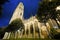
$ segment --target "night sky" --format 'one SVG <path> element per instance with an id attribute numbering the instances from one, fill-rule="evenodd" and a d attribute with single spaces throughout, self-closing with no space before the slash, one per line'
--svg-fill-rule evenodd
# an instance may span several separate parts
<path id="1" fill-rule="evenodd" d="M 0 19 L 0 27 L 7 26 L 8 25 L 13 13 L 15 9 L 19 3 L 19 2 L 23 2 L 24 6 L 24 18 L 27 19 L 31 16 L 32 13 L 33 17 L 36 13 L 38 8 L 38 4 L 40 0 L 8 0 L 11 2 L 6 2 L 3 6 L 3 13 L 1 18 Z"/>

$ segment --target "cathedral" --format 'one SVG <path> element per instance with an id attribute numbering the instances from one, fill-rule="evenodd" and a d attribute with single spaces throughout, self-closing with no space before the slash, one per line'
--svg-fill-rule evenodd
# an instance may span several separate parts
<path id="1" fill-rule="evenodd" d="M 12 34 L 14 33 L 8 32 L 10 33 L 6 32 L 3 38 L 4 39 L 9 39 L 11 35 L 15 38 L 39 38 L 39 37 L 43 38 L 48 37 L 50 30 L 51 26 L 50 28 L 50 24 L 52 26 L 54 26 L 54 28 L 58 28 L 58 26 L 54 20 L 51 21 L 51 18 L 46 24 L 46 26 L 44 23 L 40 23 L 36 17 L 37 16 L 32 16 L 28 19 L 24 19 L 23 15 L 24 13 L 24 6 L 22 2 L 20 2 L 16 8 L 13 14 L 9 23 L 9 24 L 14 20 L 17 18 L 20 18 L 22 21 L 25 27 L 25 35 L 23 35 L 23 29 L 21 32 L 20 29 L 16 31 L 18 32 L 15 33 L 15 36 L 13 35 Z M 33 35 L 30 33 L 31 29 L 31 25 L 32 25 L 33 31 L 34 32 Z M 28 29 L 28 35 L 27 37 L 26 32 Z M 49 23 L 48 24 L 48 22 L 49 22 Z"/>

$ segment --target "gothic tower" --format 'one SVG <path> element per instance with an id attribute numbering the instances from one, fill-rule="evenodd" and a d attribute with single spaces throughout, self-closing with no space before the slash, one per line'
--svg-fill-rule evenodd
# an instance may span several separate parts
<path id="1" fill-rule="evenodd" d="M 22 2 L 20 2 L 15 10 L 9 23 L 10 25 L 11 22 L 17 18 L 21 18 L 19 19 L 23 20 L 23 16 L 24 10 L 24 6 Z"/>

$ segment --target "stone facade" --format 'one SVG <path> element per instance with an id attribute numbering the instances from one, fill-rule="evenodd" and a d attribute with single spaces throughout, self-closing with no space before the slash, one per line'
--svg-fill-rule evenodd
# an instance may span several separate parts
<path id="1" fill-rule="evenodd" d="M 24 6 L 22 2 L 20 2 L 13 14 L 13 15 L 9 23 L 9 24 L 14 20 L 17 18 L 20 18 L 23 22 L 25 27 L 24 30 L 20 31 L 20 29 L 18 30 L 14 33 L 8 32 L 10 33 L 6 32 L 3 38 L 4 39 L 9 39 L 10 37 L 17 38 L 41 38 L 39 37 L 43 38 L 47 38 L 49 34 L 50 30 L 50 25 L 47 21 L 46 26 L 44 23 L 40 23 L 36 17 L 34 16 L 33 16 L 26 20 L 26 18 L 25 20 L 23 16 L 24 10 Z M 31 34 L 31 29 L 34 29 L 33 30 L 33 34 Z M 28 30 L 28 36 L 26 32 L 26 31 Z M 23 36 L 23 32 L 25 30 L 24 34 Z M 31 27 L 32 24 L 32 28 Z"/>

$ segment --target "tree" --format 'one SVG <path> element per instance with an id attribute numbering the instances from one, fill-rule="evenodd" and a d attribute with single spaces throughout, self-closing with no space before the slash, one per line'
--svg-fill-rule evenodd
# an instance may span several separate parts
<path id="1" fill-rule="evenodd" d="M 5 33 L 5 27 L 1 27 L 3 28 L 0 28 L 0 39 L 2 39 Z"/>
<path id="2" fill-rule="evenodd" d="M 60 38 L 60 33 L 58 32 L 53 28 L 51 28 L 50 34 L 52 35 L 50 35 L 52 39 L 60 39 L 59 36 Z"/>
<path id="3" fill-rule="evenodd" d="M 21 19 L 16 19 L 12 21 L 5 30 L 8 32 L 13 32 L 18 30 L 19 28 L 24 29 L 24 25 Z"/>
<path id="4" fill-rule="evenodd" d="M 60 5 L 60 0 L 50 0 L 52 1 L 47 0 L 43 0 L 43 1 L 39 3 L 39 7 L 37 13 L 37 19 L 41 22 L 45 22 L 50 18 L 56 20 L 57 16 L 56 9 L 55 8 Z"/>
<path id="5" fill-rule="evenodd" d="M 49 0 L 42 0 L 41 2 L 39 2 L 39 7 L 37 11 L 37 15 L 36 16 L 39 21 L 39 22 L 42 22 L 45 23 L 46 26 L 46 23 L 49 19 L 54 19 L 58 25 L 56 18 L 60 20 L 60 18 L 58 17 L 58 13 L 60 17 L 60 11 L 56 11 L 56 8 L 59 6 L 60 6 L 60 0 L 51 0 L 50 2 Z M 51 33 L 53 36 L 50 37 L 54 37 L 56 34 L 53 33 L 57 33 L 56 31 L 51 29 L 52 30 Z M 54 35 L 53 34 L 54 34 Z"/>
<path id="6" fill-rule="evenodd" d="M 54 19 L 56 22 L 59 28 L 60 28 L 60 26 L 56 19 L 58 19 L 59 23 L 60 21 L 60 16 L 59 18 L 60 14 L 60 10 L 56 10 L 57 7 L 60 6 L 60 0 L 49 0 L 51 1 L 47 0 L 43 0 L 39 3 L 39 7 L 37 12 L 37 16 L 36 16 L 40 23 L 41 22 L 45 23 L 50 19 Z"/>
<path id="7" fill-rule="evenodd" d="M 2 14 L 2 5 L 6 2 L 8 2 L 8 0 L 0 0 L 0 17 Z"/>

